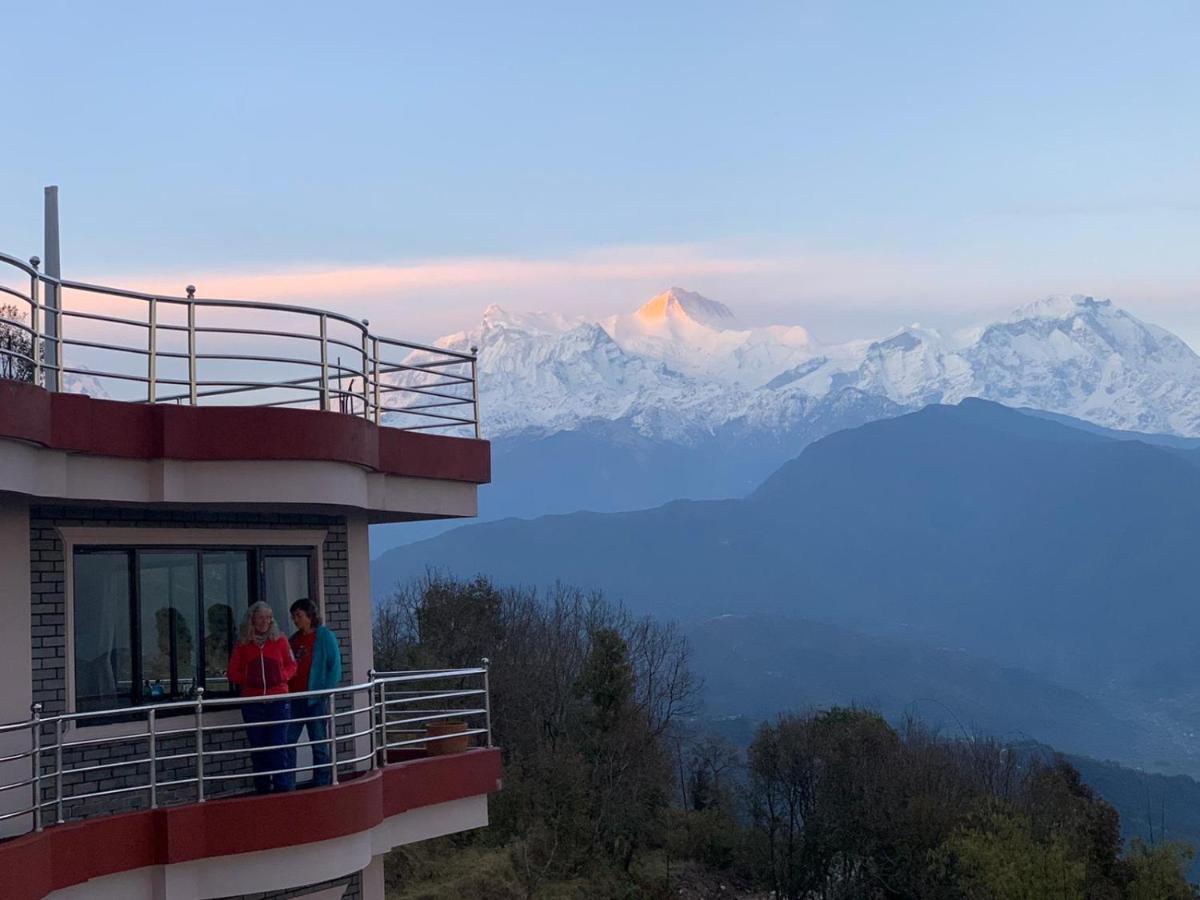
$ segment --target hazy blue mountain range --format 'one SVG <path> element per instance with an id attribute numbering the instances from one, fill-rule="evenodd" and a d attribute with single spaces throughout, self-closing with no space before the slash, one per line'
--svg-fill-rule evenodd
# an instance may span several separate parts
<path id="1" fill-rule="evenodd" d="M 897 724 L 910 714 L 952 738 L 968 739 L 979 734 L 1010 742 L 1027 741 L 1031 735 L 1056 747 L 1086 751 L 1096 756 L 1148 763 L 1178 748 L 1162 746 L 1137 720 L 1124 718 L 1105 703 L 1024 670 L 955 650 L 897 638 L 874 637 L 812 620 L 766 615 L 727 615 L 703 621 L 687 630 L 695 668 L 704 674 L 705 717 L 767 719 L 784 710 L 820 709 L 843 704 L 873 709 Z"/>
<path id="2" fill-rule="evenodd" d="M 483 572 L 503 582 L 539 585 L 559 580 L 604 590 L 643 612 L 694 619 L 725 614 L 789 614 L 992 659 L 1105 701 L 1118 716 L 1133 708 L 1158 745 L 1189 747 L 1200 719 L 1200 618 L 1194 561 L 1200 530 L 1200 451 L 1113 437 L 975 399 L 844 430 L 815 442 L 743 500 L 673 502 L 650 510 L 610 514 L 582 513 L 471 525 L 383 555 L 372 568 L 377 591 L 432 568 L 463 575 Z M 1192 768 L 1192 752 L 1186 751 L 1157 763 Z"/>
<path id="3" fill-rule="evenodd" d="M 973 396 L 1070 416 L 1104 427 L 1187 436 L 1200 435 L 1200 359 L 1177 337 L 1105 302 L 1082 296 L 1051 298 L 1020 308 L 1006 319 L 947 335 L 914 324 L 881 338 L 825 344 L 798 325 L 745 326 L 728 306 L 674 287 L 630 313 L 592 321 L 547 314 L 518 314 L 490 306 L 477 328 L 444 337 L 437 343 L 459 350 L 479 346 L 480 409 L 485 433 L 494 443 L 495 482 L 481 491 L 481 520 L 582 510 L 611 511 L 647 508 L 675 499 L 739 498 L 816 438 L 872 420 Z M 376 528 L 373 541 L 378 551 L 445 531 L 455 522 Z"/>
<path id="4" fill-rule="evenodd" d="M 883 398 L 848 388 L 814 403 L 808 417 L 785 435 L 722 433 L 703 441 L 680 443 L 642 434 L 627 421 L 582 423 L 578 428 L 544 435 L 524 434 L 492 441 L 492 483 L 480 487 L 478 522 L 510 517 L 525 518 L 583 510 L 611 512 L 651 508 L 676 499 L 716 499 L 745 497 L 785 460 L 794 456 L 814 440 L 839 430 L 901 413 L 906 410 Z M 402 544 L 419 541 L 461 526 L 461 521 L 447 520 L 372 527 L 372 548 L 376 555 Z"/>

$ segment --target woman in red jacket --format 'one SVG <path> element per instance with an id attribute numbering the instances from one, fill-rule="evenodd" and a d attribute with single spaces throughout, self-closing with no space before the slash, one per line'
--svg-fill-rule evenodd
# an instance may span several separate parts
<path id="1" fill-rule="evenodd" d="M 281 635 L 275 623 L 271 607 L 260 600 L 250 606 L 240 628 L 238 642 L 231 657 L 228 669 L 228 679 L 238 686 L 243 697 L 281 697 L 276 700 L 264 700 L 247 703 L 241 707 L 250 747 L 275 749 L 257 749 L 251 752 L 253 772 L 274 772 L 274 775 L 256 775 L 254 781 L 257 793 L 292 790 L 295 782 L 294 773 L 277 771 L 289 766 L 289 755 L 283 745 L 286 741 L 289 704 L 286 698 L 289 680 L 296 672 L 297 664 L 287 639 Z"/>

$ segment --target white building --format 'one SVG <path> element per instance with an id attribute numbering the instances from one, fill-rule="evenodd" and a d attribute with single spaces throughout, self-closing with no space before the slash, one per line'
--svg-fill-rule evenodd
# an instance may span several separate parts
<path id="1" fill-rule="evenodd" d="M 0 254 L 0 306 L 11 306 L 0 326 L 0 561 L 0 662 L 0 865 L 6 898 L 195 898 L 242 897 L 383 898 L 382 855 L 397 845 L 487 824 L 487 794 L 499 786 L 499 752 L 491 747 L 485 663 L 447 673 L 376 673 L 372 653 L 368 524 L 475 514 L 477 486 L 490 480 L 490 445 L 478 437 L 473 358 L 377 336 L 361 322 L 334 313 L 279 305 L 149 295 L 60 280 L 57 271 Z M 250 764 L 239 707 L 224 674 L 238 621 L 251 601 L 268 601 L 282 627 L 300 596 L 314 599 L 341 646 L 344 685 L 334 694 L 336 784 L 268 796 L 248 793 Z M 472 746 L 466 751 L 426 755 L 426 722 L 465 721 Z M 301 745 L 296 764 L 302 782 L 312 755 Z"/>

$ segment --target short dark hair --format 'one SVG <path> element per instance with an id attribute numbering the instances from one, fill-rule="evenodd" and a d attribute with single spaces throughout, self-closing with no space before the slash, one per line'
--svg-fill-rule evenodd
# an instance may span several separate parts
<path id="1" fill-rule="evenodd" d="M 289 612 L 293 613 L 299 610 L 305 612 L 309 618 L 314 628 L 323 624 L 323 620 L 319 612 L 316 604 L 309 598 L 301 598 L 291 604 Z"/>

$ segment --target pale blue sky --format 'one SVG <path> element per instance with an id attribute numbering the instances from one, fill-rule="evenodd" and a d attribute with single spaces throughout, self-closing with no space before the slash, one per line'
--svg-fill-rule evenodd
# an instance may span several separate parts
<path id="1" fill-rule="evenodd" d="M 66 275 L 166 286 L 196 281 L 204 292 L 285 294 L 386 318 L 392 330 L 421 338 L 472 324 L 486 302 L 599 314 L 623 310 L 674 282 L 728 302 L 748 321 L 796 321 L 831 339 L 884 330 L 910 320 L 948 326 L 984 317 L 1053 291 L 1104 295 L 1200 344 L 1200 5 L 1193 3 L 960 3 L 365 4 L 235 3 L 173 4 L 6 4 L 0 75 L 6 104 L 0 158 L 0 249 L 24 255 L 40 251 L 41 186 L 61 185 Z M 328 273 L 310 290 L 296 288 L 311 270 Z"/>

